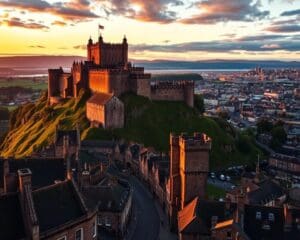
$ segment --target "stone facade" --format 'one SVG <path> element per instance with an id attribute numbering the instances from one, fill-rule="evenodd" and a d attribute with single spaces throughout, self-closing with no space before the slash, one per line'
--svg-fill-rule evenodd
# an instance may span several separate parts
<path id="1" fill-rule="evenodd" d="M 124 104 L 116 97 L 112 95 L 101 93 L 103 94 L 96 94 L 88 100 L 86 113 L 87 119 L 91 122 L 93 126 L 97 126 L 101 125 L 104 128 L 122 128 L 124 125 Z"/>
<path id="2" fill-rule="evenodd" d="M 146 97 L 152 100 L 157 100 L 178 101 L 185 102 L 188 106 L 193 107 L 194 103 L 194 82 L 190 81 L 176 81 L 160 82 L 150 83 L 151 75 L 144 72 L 144 68 L 132 66 L 128 61 L 128 45 L 127 40 L 124 36 L 123 43 L 117 44 L 105 43 L 100 35 L 98 42 L 94 43 L 91 38 L 87 45 L 87 61 L 83 62 L 74 62 L 70 73 L 65 73 L 62 68 L 56 69 L 49 69 L 48 74 L 48 97 L 50 104 L 55 104 L 59 103 L 60 99 L 71 97 L 78 97 L 80 89 L 89 90 L 93 95 L 98 93 L 111 94 L 117 97 L 127 92 L 132 92 L 138 95 Z M 101 103 L 97 106 L 89 104 L 87 110 L 87 115 L 91 116 L 93 111 L 103 112 L 104 115 L 111 114 L 114 119 L 120 117 L 120 112 L 114 111 L 108 111 L 108 113 L 100 109 Z M 117 127 L 123 127 L 118 122 Z M 103 121 L 98 119 L 101 124 Z M 125 117 L 123 116 L 119 122 Z"/>
<path id="3" fill-rule="evenodd" d="M 209 171 L 209 152 L 211 148 L 211 139 L 204 134 L 196 133 L 191 137 L 184 134 L 178 136 L 171 134 L 170 137 L 170 146 L 171 144 L 170 155 L 171 159 L 170 166 L 170 201 L 171 203 L 169 212 L 170 222 L 174 228 L 177 224 L 177 212 L 196 197 L 204 198 L 208 173 Z"/>

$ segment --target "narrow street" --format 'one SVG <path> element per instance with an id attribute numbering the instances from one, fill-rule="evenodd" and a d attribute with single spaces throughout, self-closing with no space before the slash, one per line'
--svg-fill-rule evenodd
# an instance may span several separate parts
<path id="1" fill-rule="evenodd" d="M 134 229 L 132 233 L 129 233 L 129 239 L 153 240 L 157 240 L 159 236 L 160 226 L 160 218 L 156 208 L 155 203 L 152 196 L 149 192 L 135 177 L 132 176 L 128 179 L 133 188 L 133 203 L 135 206 L 135 215 L 132 221 L 136 221 Z"/>

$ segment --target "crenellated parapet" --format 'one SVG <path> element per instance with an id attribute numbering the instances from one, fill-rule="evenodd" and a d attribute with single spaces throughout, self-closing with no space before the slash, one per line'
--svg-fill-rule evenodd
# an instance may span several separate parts
<path id="1" fill-rule="evenodd" d="M 151 90 L 151 99 L 156 100 L 180 101 L 181 101 L 185 102 L 188 106 L 193 107 L 194 105 L 194 81 L 191 81 L 183 80 L 181 81 L 161 81 L 151 82 L 151 86 L 150 84 Z"/>

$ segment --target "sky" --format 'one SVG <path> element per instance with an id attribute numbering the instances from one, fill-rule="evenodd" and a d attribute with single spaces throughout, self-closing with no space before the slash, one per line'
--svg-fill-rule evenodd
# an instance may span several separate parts
<path id="1" fill-rule="evenodd" d="M 121 42 L 125 34 L 129 43 L 130 59 L 137 59 L 152 60 L 156 59 L 183 60 L 229 59 L 278 60 L 300 60 L 300 0 L 67 0 L 0 0 L 0 56 L 21 55 L 73 55 L 86 56 L 85 47 L 90 36 L 96 42 L 98 37 L 98 25 L 101 24 L 104 28 L 101 33 L 105 42 Z"/>

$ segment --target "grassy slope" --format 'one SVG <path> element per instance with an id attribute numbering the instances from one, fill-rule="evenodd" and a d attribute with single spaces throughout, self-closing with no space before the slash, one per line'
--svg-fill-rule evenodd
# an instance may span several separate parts
<path id="1" fill-rule="evenodd" d="M 109 130 L 90 128 L 83 132 L 83 138 L 90 139 L 123 139 L 135 141 L 143 143 L 147 146 L 152 146 L 161 151 L 167 152 L 169 148 L 169 133 L 174 132 L 178 133 L 183 132 L 191 133 L 195 131 L 204 132 L 208 134 L 213 140 L 211 158 L 212 168 L 224 167 L 226 165 L 245 163 L 256 159 L 256 155 L 259 150 L 252 144 L 247 153 L 241 153 L 236 147 L 235 132 L 226 123 L 218 121 L 205 117 L 199 117 L 196 111 L 187 107 L 184 103 L 174 102 L 162 102 L 150 101 L 145 98 L 132 95 L 126 95 L 121 98 L 125 102 L 126 114 L 126 127 L 123 129 Z M 224 150 L 224 145 L 230 145 L 234 149 L 232 153 L 229 153 Z"/>
<path id="2" fill-rule="evenodd" d="M 0 156 L 7 157 L 12 156 L 21 157 L 30 155 L 34 150 L 47 145 L 53 140 L 54 135 L 57 124 L 60 123 L 60 128 L 69 129 L 76 126 L 76 123 L 79 123 L 81 128 L 87 128 L 88 124 L 85 119 L 85 102 L 87 98 L 87 94 L 81 93 L 81 97 L 77 100 L 73 99 L 64 102 L 52 108 L 47 105 L 47 96 L 45 95 L 35 104 L 28 104 L 15 110 L 12 117 L 13 117 L 14 126 L 5 139 L 1 147 L 2 151 Z M 22 124 L 22 118 L 26 121 Z"/>
<path id="3" fill-rule="evenodd" d="M 82 139 L 123 139 L 143 143 L 147 146 L 152 146 L 161 151 L 168 152 L 169 148 L 169 132 L 175 132 L 177 133 L 184 132 L 192 133 L 194 131 L 204 132 L 211 136 L 213 140 L 211 159 L 211 164 L 213 168 L 221 168 L 227 165 L 245 163 L 255 159 L 258 150 L 254 145 L 250 145 L 247 152 L 241 153 L 236 146 L 236 133 L 224 122 L 205 117 L 199 117 L 196 111 L 187 107 L 184 103 L 174 102 L 161 102 L 151 101 L 145 98 L 136 96 L 131 94 L 124 95 L 121 99 L 124 101 L 126 110 L 126 127 L 123 129 L 109 130 L 88 128 L 88 123 L 85 118 L 85 103 L 89 95 L 81 93 L 81 97 L 77 100 L 71 99 L 53 107 L 47 106 L 47 98 L 45 94 L 36 104 L 29 104 L 19 108 L 13 112 L 12 117 L 13 124 L 12 129 L 5 139 L 1 147 L 2 151 L 1 156 L 7 157 L 10 156 L 21 157 L 30 155 L 35 150 L 50 143 L 53 139 L 56 126 L 60 123 L 62 128 L 69 129 L 79 123 L 82 130 Z M 233 152 L 229 153 L 224 150 L 225 145 L 232 146 Z M 22 124 L 22 119 L 26 121 Z"/>

